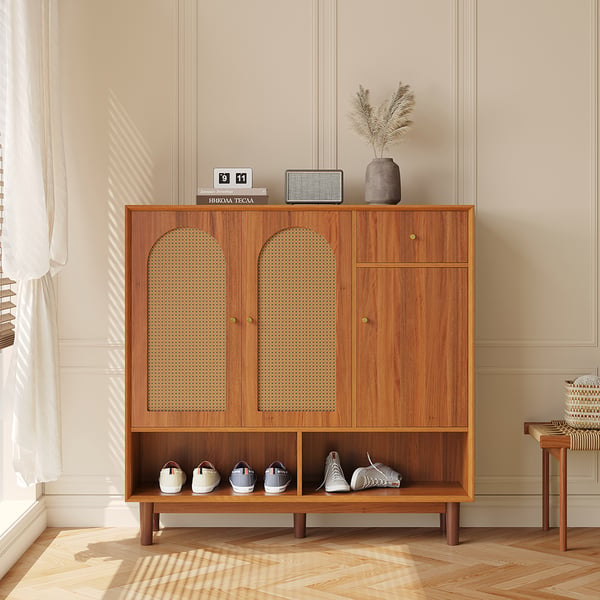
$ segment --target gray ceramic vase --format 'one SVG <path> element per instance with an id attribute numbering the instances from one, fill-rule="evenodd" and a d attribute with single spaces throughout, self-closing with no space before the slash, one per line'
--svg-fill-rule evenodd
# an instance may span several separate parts
<path id="1" fill-rule="evenodd" d="M 376 158 L 367 166 L 365 180 L 365 201 L 370 204 L 398 204 L 401 200 L 401 188 L 399 166 L 390 158 Z"/>

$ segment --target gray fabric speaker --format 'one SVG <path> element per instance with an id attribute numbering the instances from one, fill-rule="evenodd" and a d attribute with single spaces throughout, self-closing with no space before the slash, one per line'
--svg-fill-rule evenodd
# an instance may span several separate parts
<path id="1" fill-rule="evenodd" d="M 290 204 L 301 203 L 315 203 L 338 204 L 343 203 L 343 174 L 341 170 L 286 170 L 286 182 L 285 201 Z"/>

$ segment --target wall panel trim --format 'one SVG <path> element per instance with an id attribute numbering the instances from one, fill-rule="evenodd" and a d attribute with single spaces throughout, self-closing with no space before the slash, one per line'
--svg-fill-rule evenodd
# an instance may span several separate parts
<path id="1" fill-rule="evenodd" d="M 456 118 L 457 127 L 456 138 L 455 196 L 457 204 L 477 205 L 477 0 L 458 0 L 456 7 L 456 38 L 457 42 L 456 59 L 457 70 L 455 79 L 457 87 Z"/>
<path id="2" fill-rule="evenodd" d="M 178 186 L 176 198 L 178 204 L 195 204 L 197 188 L 197 146 L 198 142 L 197 123 L 198 43 L 198 9 L 196 0 L 178 0 L 178 63 L 176 71 L 178 78 L 177 84 L 178 98 L 178 161 L 177 178 Z"/>
<path id="3" fill-rule="evenodd" d="M 316 0 L 316 20 L 313 37 L 316 46 L 315 57 L 315 71 L 316 99 L 315 112 L 317 124 L 316 129 L 316 139 L 313 160 L 316 169 L 336 169 L 338 161 L 338 103 L 337 88 L 338 84 L 337 69 L 337 54 L 338 50 L 337 29 L 337 0 Z"/>
<path id="4" fill-rule="evenodd" d="M 598 160 L 599 121 L 600 103 L 599 77 L 598 70 L 600 66 L 598 56 L 600 49 L 599 33 L 600 29 L 598 4 L 600 0 L 588 0 L 589 17 L 588 22 L 589 58 L 589 125 L 589 168 L 590 174 L 588 215 L 590 247 L 589 266 L 589 274 L 592 285 L 588 304 L 590 312 L 590 337 L 586 339 L 476 339 L 476 347 L 493 348 L 567 348 L 586 347 L 595 348 L 599 346 L 599 291 L 600 281 L 598 271 L 599 266 L 598 257 L 600 246 L 598 235 L 600 228 L 598 212 L 599 169 Z M 473 4 L 475 22 L 477 23 L 476 6 L 478 0 L 461 0 L 462 3 Z M 477 35 L 478 25 L 476 24 L 474 36 Z"/>

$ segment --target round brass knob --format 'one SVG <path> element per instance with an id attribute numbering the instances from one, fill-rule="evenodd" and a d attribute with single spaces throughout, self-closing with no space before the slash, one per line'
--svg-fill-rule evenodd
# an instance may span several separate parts
<path id="1" fill-rule="evenodd" d="M 247 316 L 247 322 L 249 323 L 253 323 L 253 318 L 249 316 L 248 318 Z"/>
<path id="2" fill-rule="evenodd" d="M 233 317 L 229 317 L 231 318 L 229 319 L 231 323 L 237 323 L 237 321 L 236 317 L 232 316 Z"/>
<path id="3" fill-rule="evenodd" d="M 362 317 L 361 319 L 362 323 L 368 323 L 369 321 L 368 317 Z"/>
<path id="4" fill-rule="evenodd" d="M 411 240 L 415 240 L 416 238 L 416 234 L 413 233 L 409 235 L 409 237 Z"/>

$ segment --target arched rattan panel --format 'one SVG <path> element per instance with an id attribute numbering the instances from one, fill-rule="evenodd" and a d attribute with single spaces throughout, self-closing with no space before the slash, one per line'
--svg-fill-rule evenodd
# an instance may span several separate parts
<path id="1" fill-rule="evenodd" d="M 278 232 L 266 242 L 259 257 L 258 272 L 258 411 L 334 411 L 336 407 L 336 264 L 334 252 L 326 240 L 319 234 L 309 229 L 295 227 Z"/>
<path id="2" fill-rule="evenodd" d="M 148 411 L 224 411 L 226 407 L 226 268 L 223 251 L 215 239 L 204 231 L 192 228 L 182 228 L 169 231 L 158 240 L 150 253 L 148 264 Z"/>

